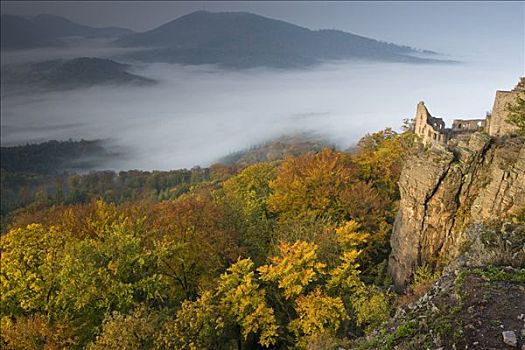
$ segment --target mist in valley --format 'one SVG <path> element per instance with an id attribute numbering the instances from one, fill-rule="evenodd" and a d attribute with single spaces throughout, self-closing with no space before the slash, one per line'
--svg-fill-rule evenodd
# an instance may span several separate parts
<path id="1" fill-rule="evenodd" d="M 449 124 L 453 118 L 483 118 L 491 108 L 496 89 L 512 89 L 522 71 L 521 57 L 509 61 L 502 67 L 489 57 L 461 57 L 461 63 L 442 64 L 367 63 L 358 61 L 332 62 L 306 69 L 268 69 L 226 70 L 207 65 L 189 66 L 174 64 L 148 64 L 122 61 L 127 49 L 113 49 L 104 41 L 75 42 L 76 47 L 2 52 L 2 64 L 9 64 L 68 57 L 87 56 L 108 57 L 124 63 L 132 63 L 131 73 L 159 81 L 151 86 L 101 85 L 85 88 L 62 90 L 18 90 L 8 85 L 2 85 L 1 126 L 2 146 L 39 142 L 54 139 L 104 139 L 109 147 L 123 155 L 103 168 L 119 170 L 129 169 L 164 170 L 209 165 L 226 155 L 286 134 L 308 132 L 324 138 L 342 149 L 352 146 L 365 134 L 389 127 L 400 130 L 403 118 L 413 118 L 417 101 L 424 100 L 432 115 L 444 117 Z"/>

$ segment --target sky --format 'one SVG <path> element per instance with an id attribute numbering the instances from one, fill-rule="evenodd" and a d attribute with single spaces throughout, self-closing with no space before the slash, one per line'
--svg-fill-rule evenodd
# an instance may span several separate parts
<path id="1" fill-rule="evenodd" d="M 202 9 L 215 12 L 224 11 L 246 11 L 291 22 L 312 29 L 338 29 L 386 41 L 434 50 L 447 54 L 458 56 L 476 57 L 485 53 L 489 44 L 494 54 L 524 56 L 525 46 L 525 2 L 519 1 L 506 2 L 502 1 L 467 1 L 463 2 L 447 1 L 438 2 L 418 1 L 399 2 L 393 1 L 358 1 L 342 2 L 318 1 L 306 2 L 256 1 L 213 2 L 126 1 L 1 1 L 1 13 L 31 16 L 43 13 L 59 15 L 83 24 L 98 26 L 122 26 L 138 31 L 148 30 L 185 14 Z"/>

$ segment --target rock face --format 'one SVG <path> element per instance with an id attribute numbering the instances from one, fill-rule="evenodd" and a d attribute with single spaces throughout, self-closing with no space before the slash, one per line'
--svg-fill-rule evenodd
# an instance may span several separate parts
<path id="1" fill-rule="evenodd" d="M 460 139 L 446 147 L 435 147 L 407 160 L 400 179 L 400 209 L 397 216 L 391 240 L 392 251 L 389 263 L 389 271 L 395 285 L 400 291 L 408 284 L 415 269 L 420 265 L 442 266 L 456 258 L 464 252 L 466 243 L 472 240 L 472 231 L 466 230 L 469 225 L 506 217 L 516 213 L 525 206 L 525 140 L 517 138 L 493 138 L 483 133 L 474 133 L 469 138 Z"/>

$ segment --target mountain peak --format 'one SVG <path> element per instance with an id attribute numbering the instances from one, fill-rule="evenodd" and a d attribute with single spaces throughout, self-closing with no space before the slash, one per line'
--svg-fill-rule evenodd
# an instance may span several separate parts
<path id="1" fill-rule="evenodd" d="M 387 43 L 341 31 L 331 30 L 314 31 L 291 23 L 247 12 L 211 12 L 202 10 L 186 14 L 149 31 L 129 35 L 116 41 L 115 45 L 127 47 L 150 47 L 150 49 L 132 53 L 133 58 L 146 61 L 191 64 L 217 64 L 221 66 L 233 68 L 247 68 L 261 66 L 283 68 L 308 66 L 331 60 L 350 60 L 354 59 L 392 62 L 427 63 L 436 61 L 415 57 L 419 50 Z"/>

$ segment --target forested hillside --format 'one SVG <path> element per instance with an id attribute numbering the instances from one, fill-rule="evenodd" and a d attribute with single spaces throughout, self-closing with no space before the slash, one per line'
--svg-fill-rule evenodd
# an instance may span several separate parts
<path id="1" fill-rule="evenodd" d="M 2 150 L 2 176 L 1 297 L 2 347 L 8 349 L 311 349 L 412 349 L 473 347 L 478 350 L 523 343 L 520 329 L 524 315 L 518 311 L 523 305 L 525 222 L 523 162 L 524 140 L 518 133 L 497 138 L 479 132 L 446 147 L 426 147 L 407 124 L 401 134 L 388 129 L 364 136 L 352 150 L 344 152 L 329 148 L 316 149 L 318 143 L 301 142 L 296 147 L 282 142 L 268 143 L 233 158 L 233 162 L 188 170 L 71 173 L 67 170 L 70 160 L 101 151 L 97 142 L 53 142 Z M 447 246 L 437 260 L 422 253 Z M 414 216 L 414 207 L 433 214 Z M 446 234 L 448 226 L 458 229 L 451 238 Z M 479 219 L 489 206 L 475 203 L 494 203 L 483 219 Z M 511 114 L 523 119 L 523 108 L 516 113 L 510 108 Z M 393 286 L 404 288 L 404 294 L 394 293 Z M 418 223 L 432 218 L 432 226 Z M 444 164 L 452 170 L 435 171 Z M 421 197 L 425 204 L 412 203 Z M 432 184 L 446 190 L 432 190 Z"/>
<path id="2" fill-rule="evenodd" d="M 404 156 L 417 150 L 414 135 L 409 131 L 398 134 L 388 129 L 362 138 L 353 154 L 327 149 L 271 162 L 227 166 L 218 164 L 206 169 L 181 170 L 169 172 L 96 172 L 84 175 L 48 176 L 47 183 L 55 179 L 53 189 L 42 184 L 38 193 L 25 186 L 12 187 L 3 174 L 3 200 L 5 190 L 34 195 L 16 211 L 6 211 L 2 241 L 2 343 L 10 349 L 72 348 L 107 349 L 172 348 L 181 349 L 330 348 L 365 333 L 390 317 L 393 294 L 387 290 L 386 261 L 389 251 L 388 239 L 397 209 L 398 194 L 397 183 Z"/>

